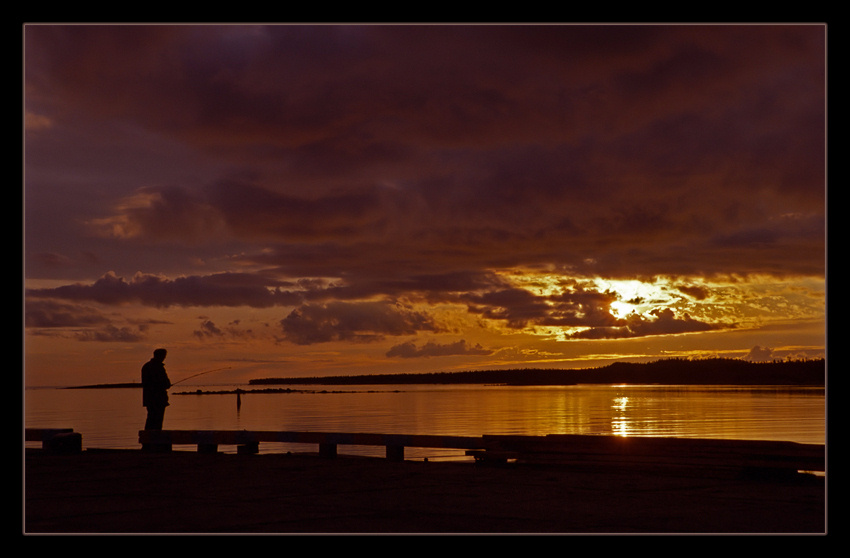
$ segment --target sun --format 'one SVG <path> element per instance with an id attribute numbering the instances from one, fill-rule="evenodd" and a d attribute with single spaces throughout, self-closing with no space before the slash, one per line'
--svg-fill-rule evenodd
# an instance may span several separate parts
<path id="1" fill-rule="evenodd" d="M 650 310 L 655 306 L 671 302 L 669 294 L 665 290 L 663 282 L 655 282 L 651 283 L 633 279 L 627 280 L 616 280 L 597 278 L 592 281 L 600 290 L 613 293 L 617 296 L 617 300 L 610 303 L 610 311 L 616 318 L 623 318 L 633 313 L 641 314 Z"/>
<path id="2" fill-rule="evenodd" d="M 670 306 L 679 300 L 671 294 L 669 281 L 657 278 L 653 283 L 636 279 L 610 279 L 598 277 L 578 279 L 554 272 L 519 270 L 499 273 L 514 285 L 525 289 L 541 297 L 557 296 L 569 285 L 580 284 L 582 288 L 610 294 L 612 299 L 607 309 L 615 319 L 624 319 L 632 314 L 645 315 L 658 306 Z"/>
<path id="3" fill-rule="evenodd" d="M 610 304 L 610 310 L 613 316 L 619 319 L 625 318 L 627 316 L 637 311 L 638 307 L 637 305 L 621 300 L 616 300 Z"/>

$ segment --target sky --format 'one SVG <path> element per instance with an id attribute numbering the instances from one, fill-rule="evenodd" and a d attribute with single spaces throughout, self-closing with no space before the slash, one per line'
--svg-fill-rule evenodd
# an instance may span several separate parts
<path id="1" fill-rule="evenodd" d="M 725 357 L 758 360 L 824 357 L 826 335 L 826 25 L 671 25 L 34 25 L 23 25 L 23 159 L 24 373 L 27 386 L 139 381 L 139 369 L 156 347 L 167 347 L 171 381 L 201 372 L 210 384 L 270 377 L 429 372 L 505 368 L 591 368 L 622 360 Z"/>

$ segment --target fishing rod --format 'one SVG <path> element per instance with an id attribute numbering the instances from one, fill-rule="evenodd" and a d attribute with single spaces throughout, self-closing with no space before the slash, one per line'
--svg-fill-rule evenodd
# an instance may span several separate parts
<path id="1" fill-rule="evenodd" d="M 224 368 L 219 368 L 205 371 L 191 375 L 178 381 L 171 384 L 172 388 L 175 384 L 176 385 L 192 378 L 213 372 L 229 369 L 233 367 L 222 367 Z"/>

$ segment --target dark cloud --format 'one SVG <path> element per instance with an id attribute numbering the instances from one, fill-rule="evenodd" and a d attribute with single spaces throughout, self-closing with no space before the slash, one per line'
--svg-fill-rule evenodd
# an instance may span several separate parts
<path id="1" fill-rule="evenodd" d="M 503 320 L 509 327 L 518 328 L 529 326 L 586 327 L 616 327 L 624 325 L 624 321 L 615 317 L 611 311 L 611 303 L 620 299 L 616 293 L 604 292 L 579 285 L 563 287 L 556 295 L 538 295 L 525 288 L 513 288 L 466 294 L 461 297 L 462 301 L 468 304 L 469 311 L 488 319 Z"/>
<path id="2" fill-rule="evenodd" d="M 134 303 L 158 307 L 179 306 L 236 306 L 267 307 L 298 304 L 302 296 L 285 289 L 292 284 L 264 278 L 258 275 L 227 273 L 208 276 L 190 276 L 171 279 L 139 273 L 129 281 L 112 273 L 108 273 L 90 285 L 76 284 L 53 288 L 29 289 L 26 294 L 31 298 L 56 298 L 68 300 L 90 301 L 115 305 Z"/>
<path id="3" fill-rule="evenodd" d="M 817 26 L 123 26 L 35 26 L 28 28 L 28 111 L 50 113 L 59 124 L 74 114 L 124 120 L 192 146 L 239 169 L 251 169 L 254 181 L 223 179 L 200 191 L 161 186 L 148 205 L 120 209 L 127 230 L 150 239 L 210 237 L 225 224 L 228 233 L 246 240 L 261 239 L 283 242 L 346 242 L 390 238 L 390 248 L 410 254 L 428 244 L 434 252 L 464 243 L 483 260 L 501 247 L 507 264 L 548 262 L 576 265 L 592 256 L 607 273 L 628 273 L 648 259 L 655 273 L 691 272 L 697 257 L 703 270 L 728 269 L 729 259 L 714 265 L 712 246 L 746 251 L 780 214 L 802 213 L 823 224 L 824 148 L 824 28 Z M 771 252 L 747 263 L 757 271 L 774 271 L 779 253 Z M 819 247 L 817 227 L 804 240 Z M 684 260 L 678 244 L 687 244 L 692 255 Z M 804 261 L 781 264 L 809 270 Z M 30 149 L 38 155 L 39 142 L 33 136 Z"/>
<path id="4" fill-rule="evenodd" d="M 341 242 L 355 238 L 372 238 L 383 235 L 382 223 L 389 219 L 392 208 L 382 203 L 380 193 L 374 189 L 366 191 L 353 191 L 317 197 L 287 195 L 249 183 L 228 181 L 211 188 L 210 204 L 228 225 L 233 234 L 251 239 L 271 239 L 279 242 L 304 241 L 312 243 L 330 240 Z"/>
<path id="5" fill-rule="evenodd" d="M 200 329 L 195 331 L 194 334 L 198 337 L 209 337 L 207 336 L 217 337 L 223 335 L 223 331 L 219 328 L 210 320 L 205 320 L 200 324 Z"/>
<path id="6" fill-rule="evenodd" d="M 137 342 L 146 339 L 148 329 L 151 323 L 145 322 L 127 326 L 112 324 L 116 316 L 108 316 L 93 307 L 59 302 L 55 300 L 27 300 L 25 307 L 25 327 L 34 334 L 45 336 L 71 337 L 80 341 L 111 342 Z"/>
<path id="7" fill-rule="evenodd" d="M 203 317 L 197 329 L 193 331 L 193 335 L 197 338 L 203 340 L 234 340 L 247 339 L 254 336 L 254 331 L 248 327 L 248 329 L 240 327 L 240 320 L 235 320 L 224 326 L 218 326 L 209 318 Z"/>
<path id="8" fill-rule="evenodd" d="M 489 291 L 508 287 L 507 281 L 493 272 L 474 270 L 449 271 L 441 273 L 406 274 L 412 271 L 408 266 L 399 266 L 398 260 L 376 256 L 365 260 L 369 265 L 347 267 L 347 272 L 342 274 L 344 278 L 327 283 L 315 284 L 305 294 L 305 298 L 312 301 L 365 299 L 376 296 L 387 296 L 393 298 L 402 298 L 429 303 L 456 302 L 464 293 Z M 452 267 L 443 265 L 444 269 Z"/>
<path id="9" fill-rule="evenodd" d="M 696 300 L 705 300 L 711 293 L 710 289 L 702 286 L 686 285 L 675 286 L 677 290 Z"/>
<path id="10" fill-rule="evenodd" d="M 489 355 L 494 351 L 483 348 L 480 344 L 472 345 L 468 344 L 465 340 L 461 340 L 454 343 L 444 344 L 429 342 L 420 347 L 416 346 L 415 342 L 409 341 L 392 347 L 386 354 L 387 357 L 410 358 L 423 358 L 447 356 L 468 355 Z"/>
<path id="11" fill-rule="evenodd" d="M 431 316 L 396 303 L 388 302 L 333 302 L 325 304 L 308 304 L 294 310 L 280 322 L 285 337 L 291 342 L 301 345 L 338 341 L 370 342 L 382 339 L 386 336 L 410 335 L 423 331 L 435 332 L 441 329 Z"/>
<path id="12" fill-rule="evenodd" d="M 731 327 L 727 325 L 717 325 L 699 321 L 692 318 L 687 314 L 680 317 L 672 310 L 666 308 L 651 311 L 648 317 L 632 314 L 625 319 L 623 325 L 596 327 L 565 335 L 567 339 L 575 340 L 582 339 L 616 339 L 701 332 Z"/>
<path id="13" fill-rule="evenodd" d="M 108 320 L 102 313 L 93 308 L 59 302 L 51 300 L 27 300 L 25 307 L 25 327 L 30 328 L 55 328 L 68 327 L 97 326 L 106 324 Z"/>
<path id="14" fill-rule="evenodd" d="M 221 215 L 202 198 L 196 194 L 184 188 L 173 186 L 165 187 L 147 187 L 139 189 L 127 202 L 118 207 L 113 215 L 109 217 L 90 221 L 89 226 L 93 232 L 102 236 L 110 236 L 122 239 L 143 239 L 149 242 L 174 241 L 197 243 L 198 242 L 221 241 L 224 226 Z"/>
<path id="15" fill-rule="evenodd" d="M 524 289 L 512 288 L 478 294 L 473 292 L 462 297 L 469 302 L 469 311 L 489 319 L 504 320 L 510 327 L 519 328 L 523 327 L 530 321 L 536 321 L 548 315 L 549 307 L 543 299 Z"/>
<path id="16" fill-rule="evenodd" d="M 144 341 L 147 337 L 143 329 L 128 327 L 118 327 L 109 325 L 102 328 L 94 329 L 89 329 L 76 332 L 73 336 L 80 341 L 109 342 L 137 342 Z"/>

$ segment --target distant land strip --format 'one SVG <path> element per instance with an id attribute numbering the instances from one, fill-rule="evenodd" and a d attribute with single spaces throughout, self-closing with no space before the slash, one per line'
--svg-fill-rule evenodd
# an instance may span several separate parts
<path id="1" fill-rule="evenodd" d="M 129 382 L 127 383 L 117 383 L 95 384 L 88 385 L 70 386 L 61 389 L 97 389 L 120 388 L 141 388 L 143 384 L 139 383 L 135 383 Z"/>
<path id="2" fill-rule="evenodd" d="M 318 385 L 415 384 L 473 384 L 540 385 L 609 384 L 615 383 L 685 385 L 768 385 L 825 386 L 826 367 L 824 359 L 759 362 L 720 358 L 691 360 L 677 359 L 664 359 L 647 363 L 619 362 L 598 368 L 584 369 L 541 369 L 537 368 L 423 373 L 401 373 L 366 375 L 253 379 L 248 382 L 252 385 L 310 384 Z"/>

